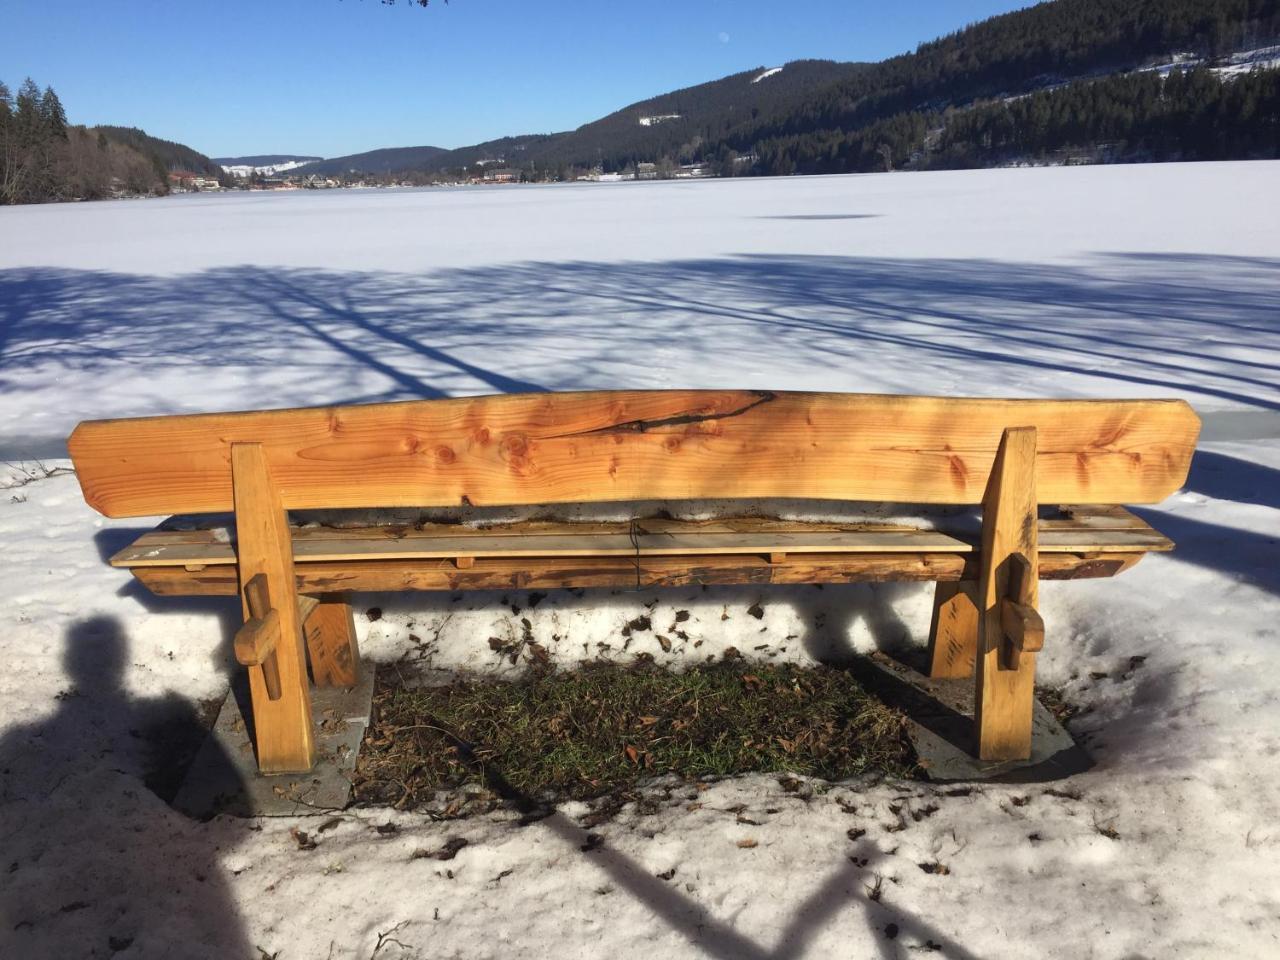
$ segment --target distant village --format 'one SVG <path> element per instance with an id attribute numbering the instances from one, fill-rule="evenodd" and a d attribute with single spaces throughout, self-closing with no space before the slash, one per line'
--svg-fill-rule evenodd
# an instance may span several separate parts
<path id="1" fill-rule="evenodd" d="M 346 174 L 305 174 L 288 171 L 257 172 L 225 171 L 222 177 L 181 169 L 170 171 L 168 175 L 170 193 L 221 192 L 231 190 L 267 191 L 467 185 L 473 186 L 563 182 L 613 182 L 670 179 L 695 179 L 733 174 L 707 163 L 643 162 L 632 164 L 619 171 L 607 172 L 601 167 L 590 169 L 572 168 L 553 171 L 531 167 L 519 168 L 507 166 L 503 160 L 481 160 L 470 167 L 430 172 L 402 172 L 378 175 L 353 171 Z M 735 158 L 735 164 L 750 164 L 752 157 Z"/>

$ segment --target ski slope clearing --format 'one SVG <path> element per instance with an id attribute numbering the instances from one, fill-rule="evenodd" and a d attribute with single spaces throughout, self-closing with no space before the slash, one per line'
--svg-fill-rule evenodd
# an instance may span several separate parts
<path id="1" fill-rule="evenodd" d="M 1220 75 L 1232 77 L 1257 69 L 1273 69 L 1280 64 L 1280 45 L 1272 45 L 1233 53 L 1220 60 L 1209 61 L 1190 53 L 1175 55 L 1170 62 L 1139 68 L 1143 71 L 1156 71 L 1162 76 L 1167 76 L 1175 70 L 1188 71 L 1203 65 L 1207 62 L 1211 63 L 1210 70 Z"/>
<path id="2" fill-rule="evenodd" d="M 257 174 L 272 176 L 295 169 L 314 161 L 310 160 L 296 160 L 261 166 L 255 166 L 247 164 L 240 164 L 222 165 L 222 169 L 229 174 L 239 177 L 247 177 Z"/>
<path id="3" fill-rule="evenodd" d="M 1280 953 L 1280 276 L 1277 162 L 986 171 L 770 180 L 241 195 L 0 209 L 0 460 L 0 528 L 8 599 L 0 613 L 0 956 L 163 957 L 670 957 L 1206 958 Z M 1039 676 L 1081 710 L 1070 725 L 1098 762 L 1093 771 L 1050 785 L 949 787 L 911 782 L 789 783 L 753 776 L 697 787 L 663 783 L 608 822 L 586 826 L 581 803 L 524 827 L 515 812 L 440 822 L 425 814 L 370 808 L 307 818 L 192 822 L 169 809 L 145 783 L 158 743 L 196 736 L 199 704 L 226 692 L 235 602 L 153 598 L 102 561 L 149 522 L 105 520 L 84 506 L 74 477 L 58 471 L 64 435 L 81 418 L 535 390 L 666 386 L 887 391 L 991 396 L 1184 397 L 1205 415 L 1208 430 L 1185 490 L 1141 515 L 1179 544 L 1116 580 L 1043 584 L 1047 639 Z M 368 660 L 415 670 L 509 675 L 514 668 L 485 641 L 530 632 L 562 664 L 647 653 L 676 667 L 736 647 L 757 657 L 812 662 L 924 642 L 931 610 L 927 588 L 897 584 L 773 592 L 752 588 L 549 595 L 533 608 L 527 595 L 362 597 L 358 627 Z M 640 613 L 667 624 L 680 609 L 689 639 L 666 650 L 642 632 L 625 649 L 621 629 Z"/>

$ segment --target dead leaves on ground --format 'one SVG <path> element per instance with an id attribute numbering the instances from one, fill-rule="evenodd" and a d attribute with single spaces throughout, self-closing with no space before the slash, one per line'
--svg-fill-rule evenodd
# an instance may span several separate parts
<path id="1" fill-rule="evenodd" d="M 651 768 L 654 763 L 653 756 L 646 750 L 641 749 L 632 744 L 627 744 L 624 748 L 624 754 L 629 763 L 634 766 L 644 768 Z"/>
<path id="2" fill-rule="evenodd" d="M 453 837 L 446 840 L 442 846 L 434 850 L 420 849 L 415 850 L 411 856 L 411 860 L 432 859 L 440 861 L 446 861 L 453 860 L 460 850 L 468 846 L 468 841 L 461 837 Z"/>
<path id="3" fill-rule="evenodd" d="M 290 835 L 294 841 L 298 849 L 304 851 L 311 851 L 316 849 L 319 844 L 305 832 L 297 828 L 291 828 Z"/>

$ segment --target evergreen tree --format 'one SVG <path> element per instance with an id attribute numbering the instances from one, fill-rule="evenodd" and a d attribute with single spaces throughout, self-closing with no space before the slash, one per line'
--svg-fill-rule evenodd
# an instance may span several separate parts
<path id="1" fill-rule="evenodd" d="M 170 165 L 186 167 L 213 177 L 222 172 L 211 160 L 185 146 L 149 137 L 141 131 L 122 128 L 87 128 L 69 125 L 63 104 L 50 86 L 41 91 L 32 79 L 25 80 L 14 97 L 7 86 L 0 82 L 0 204 L 44 202 L 62 199 L 90 199 L 130 193 L 149 194 L 167 191 L 167 170 Z"/>
<path id="2" fill-rule="evenodd" d="M 13 100 L 10 90 L 4 83 L 0 81 L 0 203 L 12 202 L 14 171 L 18 151 L 13 116 Z"/>
<path id="3" fill-rule="evenodd" d="M 0 150 L 0 200 L 7 202 L 26 202 L 41 198 L 48 185 L 49 156 L 42 150 L 44 130 L 40 114 L 41 95 L 33 80 L 27 78 L 21 86 L 15 99 L 11 117 L 5 121 L 4 142 Z"/>
<path id="4" fill-rule="evenodd" d="M 67 136 L 67 120 L 64 108 L 52 87 L 47 86 L 40 100 L 40 110 L 41 118 L 49 135 L 65 140 Z"/>
<path id="5" fill-rule="evenodd" d="M 20 145 L 27 147 L 34 145 L 38 138 L 41 130 L 40 106 L 41 96 L 39 89 L 29 76 L 24 80 L 15 99 L 14 119 Z"/>
<path id="6" fill-rule="evenodd" d="M 950 114 L 930 165 L 946 167 L 1017 160 L 1060 161 L 1068 157 L 1098 160 L 1198 160 L 1280 156 L 1280 70 L 1259 70 L 1233 78 L 1225 78 L 1206 68 L 1173 72 L 1166 79 L 1151 71 L 1075 83 L 1008 102 L 990 103 Z"/>

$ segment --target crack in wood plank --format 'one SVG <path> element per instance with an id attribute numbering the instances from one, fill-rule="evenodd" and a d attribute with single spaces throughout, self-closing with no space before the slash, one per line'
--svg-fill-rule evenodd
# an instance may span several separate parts
<path id="1" fill-rule="evenodd" d="M 707 414 L 689 413 L 649 420 L 637 419 L 571 433 L 553 435 L 546 439 L 557 439 L 615 433 L 645 433 L 658 428 L 682 426 L 731 418 L 744 415 L 757 407 L 775 400 L 777 396 L 773 391 L 749 391 L 756 396 L 755 400 L 735 410 Z"/>

